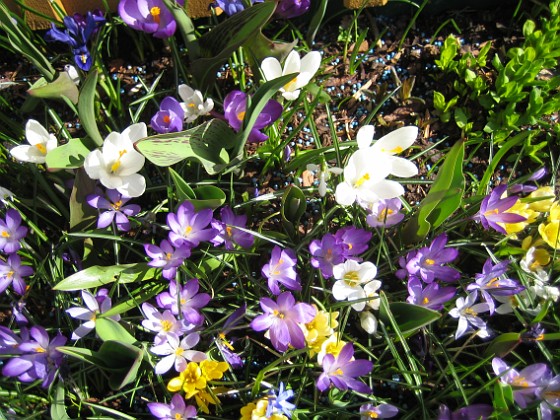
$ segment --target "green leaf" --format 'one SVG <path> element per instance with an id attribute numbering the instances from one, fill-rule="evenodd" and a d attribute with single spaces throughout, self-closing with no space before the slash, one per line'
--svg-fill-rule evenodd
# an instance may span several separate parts
<path id="1" fill-rule="evenodd" d="M 198 84 L 204 90 L 208 87 L 211 82 L 215 80 L 215 75 L 218 68 L 230 57 L 232 53 L 246 42 L 250 38 L 255 36 L 258 32 L 268 21 L 274 12 L 276 6 L 276 2 L 264 2 L 252 6 L 230 17 L 199 38 L 198 42 L 201 58 L 192 61 L 191 68 L 191 72 Z"/>
<path id="2" fill-rule="evenodd" d="M 463 108 L 456 108 L 455 111 L 454 115 L 455 121 L 458 127 L 462 129 L 463 129 L 467 126 L 468 122 L 468 118 Z"/>
<path id="3" fill-rule="evenodd" d="M 77 138 L 76 139 L 72 139 L 66 144 L 59 146 L 49 152 L 46 156 L 46 163 L 49 169 L 49 170 L 64 169 L 76 169 L 82 167 L 84 161 L 90 150 L 81 139 Z"/>
<path id="4" fill-rule="evenodd" d="M 82 361 L 88 363 L 101 367 L 105 367 L 105 360 L 98 356 L 97 352 L 85 348 L 79 347 L 64 346 L 60 346 L 56 349 L 62 353 Z"/>
<path id="5" fill-rule="evenodd" d="M 490 357 L 494 355 L 501 358 L 505 356 L 515 349 L 515 348 L 521 341 L 521 333 L 510 332 L 512 333 L 504 333 L 493 339 L 485 351 L 485 357 Z"/>
<path id="6" fill-rule="evenodd" d="M 134 263 L 108 266 L 95 266 L 89 267 L 66 278 L 54 286 L 54 290 L 71 291 L 87 289 L 106 285 L 116 281 L 120 283 L 127 283 L 136 282 L 152 279 L 156 273 L 156 269 L 148 266 L 147 263 Z"/>
<path id="7" fill-rule="evenodd" d="M 75 178 L 69 202 L 70 212 L 70 229 L 73 231 L 83 231 L 93 224 L 97 218 L 98 214 L 97 210 L 87 203 L 86 198 L 89 194 L 93 194 L 96 190 L 97 183 L 87 175 L 83 167 L 80 167 L 75 172 Z M 47 155 L 47 163 L 50 154 L 59 148 L 55 149 Z M 56 161 L 56 153 L 54 159 Z"/>
<path id="8" fill-rule="evenodd" d="M 215 186 L 209 185 L 198 187 L 193 190 L 197 199 L 192 199 L 188 200 L 194 205 L 196 211 L 207 208 L 215 209 L 219 207 L 225 203 L 226 199 L 226 195 L 223 190 Z"/>
<path id="9" fill-rule="evenodd" d="M 509 405 L 512 405 L 513 401 L 513 392 L 511 386 L 503 383 L 497 380 L 494 385 L 493 403 L 494 413 L 498 419 L 502 420 L 511 419 L 512 417 L 509 410 Z"/>
<path id="10" fill-rule="evenodd" d="M 131 335 L 126 328 L 122 326 L 119 322 L 109 318 L 97 318 L 95 322 L 95 326 L 96 332 L 100 338 L 104 341 L 117 341 L 129 344 L 133 344 L 137 342 L 134 336 Z"/>
<path id="11" fill-rule="evenodd" d="M 229 156 L 226 150 L 232 147 L 235 141 L 236 135 L 224 121 L 217 119 L 213 119 L 194 128 L 181 132 L 157 135 L 141 139 L 135 143 L 135 148 L 151 162 L 159 166 L 169 166 L 191 157 L 201 162 L 210 175 L 216 174 L 229 163 Z"/>
<path id="12" fill-rule="evenodd" d="M 402 236 L 405 243 L 411 243 L 419 241 L 426 237 L 430 230 L 440 226 L 460 205 L 463 193 L 465 181 L 463 171 L 464 145 L 464 141 L 458 141 L 449 151 L 428 194 L 421 203 L 418 209 L 404 227 Z"/>
<path id="13" fill-rule="evenodd" d="M 300 188 L 294 185 L 290 185 L 286 189 L 282 197 L 280 213 L 282 218 L 283 225 L 290 236 L 295 237 L 300 220 L 304 213 L 307 207 L 306 198 L 304 194 Z"/>
<path id="14" fill-rule="evenodd" d="M 99 351 L 99 357 L 106 361 L 106 363 L 111 372 L 109 379 L 109 385 L 112 390 L 118 390 L 135 381 L 144 355 L 142 350 L 128 343 L 117 340 L 106 340 L 101 347 Z M 95 324 L 100 323 L 98 319 Z"/>
<path id="15" fill-rule="evenodd" d="M 177 200 L 182 202 L 182 201 L 195 199 L 196 196 L 193 190 L 189 185 L 176 171 L 171 168 L 168 168 L 171 178 L 175 186 L 175 191 Z"/>
<path id="16" fill-rule="evenodd" d="M 441 314 L 437 311 L 432 310 L 421 306 L 400 302 L 395 302 L 388 305 L 388 310 L 392 315 L 402 333 L 411 333 L 441 318 Z M 390 317 L 385 306 L 381 306 L 379 314 L 380 318 L 384 323 L 389 324 Z"/>
<path id="17" fill-rule="evenodd" d="M 97 120 L 95 110 L 95 102 L 98 74 L 97 70 L 91 70 L 85 80 L 80 91 L 78 102 L 78 112 L 81 123 L 85 131 L 93 140 L 97 146 L 101 146 L 103 143 L 103 139 L 99 131 L 97 124 Z"/>
<path id="18" fill-rule="evenodd" d="M 64 385 L 60 380 L 56 385 L 55 396 L 51 404 L 50 411 L 50 415 L 52 419 L 65 420 L 71 420 L 66 410 L 65 403 L 65 390 Z"/>
<path id="19" fill-rule="evenodd" d="M 62 97 L 68 98 L 72 103 L 77 104 L 78 100 L 79 92 L 77 87 L 70 77 L 67 72 L 60 72 L 58 76 L 54 81 L 49 83 L 43 78 L 40 79 L 31 86 L 27 93 L 34 97 L 50 99 L 62 99 Z"/>
<path id="20" fill-rule="evenodd" d="M 283 62 L 284 60 L 293 49 L 297 43 L 297 39 L 291 43 L 274 41 L 263 35 L 260 30 L 253 36 L 248 38 L 243 45 L 243 48 L 247 50 L 251 65 L 254 74 L 259 74 L 260 70 L 260 64 L 266 57 L 275 57 L 279 62 Z"/>

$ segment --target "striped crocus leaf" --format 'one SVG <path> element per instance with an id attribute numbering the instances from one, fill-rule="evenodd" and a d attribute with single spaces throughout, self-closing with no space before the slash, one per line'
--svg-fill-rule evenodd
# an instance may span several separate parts
<path id="1" fill-rule="evenodd" d="M 221 171 L 230 161 L 228 151 L 236 142 L 237 134 L 222 120 L 214 119 L 188 130 L 180 132 L 157 135 L 141 139 L 135 143 L 135 148 L 151 162 L 158 166 L 169 166 L 189 158 L 195 159 L 201 162 L 208 173 L 212 175 Z"/>

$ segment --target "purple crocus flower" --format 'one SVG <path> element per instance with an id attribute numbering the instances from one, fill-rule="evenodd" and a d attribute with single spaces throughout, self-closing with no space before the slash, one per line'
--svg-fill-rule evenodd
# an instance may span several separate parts
<path id="1" fill-rule="evenodd" d="M 348 226 L 338 230 L 335 234 L 337 240 L 343 247 L 343 256 L 348 259 L 352 259 L 360 262 L 363 259 L 356 257 L 356 256 L 366 251 L 369 247 L 368 243 L 372 237 L 372 233 L 362 229 L 356 228 L 353 226 Z"/>
<path id="2" fill-rule="evenodd" d="M 0 250 L 7 254 L 11 254 L 17 251 L 21 248 L 20 240 L 26 236 L 28 230 L 25 226 L 21 226 L 22 219 L 20 213 L 14 209 L 7 209 L 5 219 L 6 220 L 0 219 Z"/>
<path id="3" fill-rule="evenodd" d="M 311 241 L 309 245 L 309 250 L 312 256 L 310 261 L 312 266 L 321 270 L 322 275 L 326 278 L 329 278 L 333 276 L 333 267 L 344 262 L 345 261 L 344 252 L 345 248 L 341 242 L 340 243 L 333 234 L 327 233 L 319 240 L 316 239 Z"/>
<path id="4" fill-rule="evenodd" d="M 553 415 L 551 407 L 557 408 L 556 409 L 560 408 L 560 375 L 555 375 L 552 379 L 548 380 L 544 380 L 539 388 L 536 393 L 537 397 L 543 400 L 540 405 L 542 419 L 552 419 Z"/>
<path id="5" fill-rule="evenodd" d="M 49 42 L 54 42 L 56 41 L 64 43 L 71 47 L 76 65 L 82 70 L 87 71 L 90 69 L 93 63 L 92 58 L 87 46 L 89 39 L 98 31 L 99 27 L 105 23 L 105 18 L 98 15 L 88 12 L 85 17 L 80 16 L 77 20 L 75 16 L 68 16 L 64 17 L 63 22 L 65 26 L 65 30 L 59 30 L 53 22 L 51 29 L 45 33 L 45 39 Z"/>
<path id="6" fill-rule="evenodd" d="M 510 261 L 505 260 L 493 265 L 491 258 L 488 258 L 483 267 L 483 273 L 475 275 L 475 282 L 468 285 L 466 289 L 468 291 L 479 290 L 483 298 L 489 306 L 491 316 L 495 310 L 495 304 L 493 296 L 509 296 L 514 295 L 526 289 L 513 279 L 505 279 L 501 278 L 506 272 Z"/>
<path id="7" fill-rule="evenodd" d="M 438 284 L 435 282 L 429 284 L 422 290 L 423 283 L 420 280 L 412 276 L 408 281 L 408 287 L 409 297 L 407 298 L 407 302 L 435 310 L 439 310 L 443 309 L 443 304 L 452 299 L 456 293 L 456 289 L 453 287 L 446 287 L 440 288 Z"/>
<path id="8" fill-rule="evenodd" d="M 95 297 L 89 291 L 85 290 L 82 291 L 82 299 L 86 307 L 73 307 L 66 310 L 67 313 L 73 318 L 84 321 L 72 334 L 71 340 L 78 340 L 86 335 L 95 328 L 95 323 L 98 316 L 99 315 L 107 311 L 113 306 L 110 298 L 107 294 L 107 289 L 100 289 Z M 108 317 L 116 321 L 120 321 L 120 315 L 119 314 Z"/>
<path id="9" fill-rule="evenodd" d="M 161 356 L 165 356 L 155 365 L 155 373 L 159 375 L 166 374 L 173 366 L 177 372 L 181 372 L 186 369 L 188 361 L 200 362 L 207 359 L 206 353 L 191 349 L 199 343 L 200 335 L 196 332 L 192 332 L 182 339 L 176 334 L 172 333 L 166 334 L 167 341 L 155 346 L 151 347 L 150 351 L 155 354 Z"/>
<path id="10" fill-rule="evenodd" d="M 551 376 L 549 369 L 545 364 L 541 363 L 533 364 L 526 367 L 519 372 L 509 367 L 502 359 L 496 357 L 492 359 L 492 366 L 495 374 L 500 377 L 500 381 L 504 383 L 512 386 L 514 399 L 517 404 L 522 408 L 526 408 L 526 406 L 537 398 L 536 394 L 541 392 L 540 386 L 547 383 Z"/>
<path id="11" fill-rule="evenodd" d="M 506 211 L 516 204 L 519 198 L 516 196 L 510 196 L 505 198 L 501 198 L 503 194 L 507 189 L 507 185 L 499 185 L 492 190 L 490 194 L 483 199 L 481 205 L 480 210 L 473 218 L 480 221 L 485 230 L 488 230 L 490 227 L 503 234 L 507 234 L 506 230 L 497 223 L 517 223 L 525 221 L 527 217 L 512 213 L 506 213 Z"/>
<path id="12" fill-rule="evenodd" d="M 275 12 L 278 16 L 282 18 L 289 19 L 300 16 L 305 13 L 309 9 L 311 1 L 309 0 L 280 0 L 278 4 Z"/>
<path id="13" fill-rule="evenodd" d="M 240 308 L 236 309 L 226 320 L 216 340 L 216 343 L 225 360 L 231 365 L 233 369 L 237 369 L 243 367 L 244 361 L 238 354 L 234 352 L 235 349 L 230 341 L 226 340 L 226 336 L 234 326 L 238 324 L 243 318 L 246 312 L 246 304 L 243 304 Z"/>
<path id="14" fill-rule="evenodd" d="M 161 314 L 157 309 L 145 301 L 142 305 L 142 310 L 146 318 L 142 321 L 142 325 L 147 329 L 153 332 L 157 333 L 155 340 L 156 345 L 162 344 L 167 341 L 167 335 L 171 333 L 175 334 L 179 336 L 193 329 L 193 325 L 187 325 L 183 320 L 179 320 L 174 316 L 170 310 L 166 310 Z"/>
<path id="15" fill-rule="evenodd" d="M 247 109 L 247 94 L 238 90 L 234 90 L 227 95 L 224 99 L 224 117 L 232 128 L 238 133 L 243 127 L 243 122 Z M 274 122 L 281 116 L 283 109 L 281 104 L 274 100 L 269 100 L 257 118 L 248 138 L 248 142 L 261 142 L 266 140 L 268 136 L 259 131 Z"/>
<path id="16" fill-rule="evenodd" d="M 153 416 L 158 419 L 163 420 L 190 419 L 197 416 L 197 411 L 195 407 L 190 405 L 186 405 L 185 398 L 180 394 L 178 393 L 174 395 L 169 404 L 160 403 L 156 402 L 148 403 L 147 406 Z"/>
<path id="17" fill-rule="evenodd" d="M 156 297 L 156 301 L 159 307 L 163 309 L 170 310 L 173 315 L 179 315 L 180 312 L 186 320 L 191 324 L 199 325 L 203 323 L 204 318 L 199 311 L 207 305 L 211 298 L 209 294 L 205 293 L 199 293 L 199 283 L 198 279 L 190 279 L 183 287 L 179 286 L 173 281 L 169 283 L 169 292 L 165 292 L 161 293 Z"/>
<path id="18" fill-rule="evenodd" d="M 254 236 L 250 233 L 237 228 L 245 228 L 247 221 L 247 215 L 235 215 L 229 206 L 225 206 L 220 211 L 221 221 L 214 219 L 212 220 L 211 225 L 217 232 L 216 236 L 211 241 L 216 247 L 224 243 L 227 250 L 233 250 L 236 243 L 243 248 L 250 248 L 254 242 Z"/>
<path id="19" fill-rule="evenodd" d="M 191 248 L 185 245 L 175 248 L 172 245 L 168 240 L 162 240 L 159 247 L 152 244 L 144 244 L 144 248 L 147 255 L 153 259 L 147 264 L 152 267 L 163 268 L 162 274 L 164 278 L 171 280 L 175 279 L 177 268 L 183 264 L 184 260 L 190 256 L 191 252 Z"/>
<path id="20" fill-rule="evenodd" d="M 175 33 L 176 27 L 176 22 L 171 12 L 165 5 L 162 0 L 121 0 L 118 7 L 119 14 L 125 24 L 136 30 L 142 31 L 152 35 L 157 38 L 169 38 Z M 184 6 L 184 0 L 177 0 L 177 3 Z"/>
<path id="21" fill-rule="evenodd" d="M 161 101 L 159 111 L 151 118 L 151 127 L 158 133 L 163 134 L 182 131 L 183 127 L 183 120 L 185 116 L 185 113 L 180 103 L 175 98 L 168 96 Z"/>
<path id="22" fill-rule="evenodd" d="M 409 274 L 421 278 L 425 283 L 430 283 L 437 279 L 448 282 L 452 282 L 457 281 L 460 277 L 460 272 L 453 268 L 443 265 L 454 261 L 458 255 L 458 250 L 454 248 L 445 248 L 447 241 L 447 236 L 444 232 L 435 238 L 429 247 L 424 247 L 418 250 L 415 256 L 407 263 L 406 268 Z"/>
<path id="23" fill-rule="evenodd" d="M 355 378 L 359 376 L 366 375 L 373 369 L 373 362 L 363 359 L 353 360 L 354 350 L 352 343 L 346 343 L 337 357 L 329 353 L 325 355 L 322 361 L 323 372 L 317 380 L 316 385 L 320 391 L 325 391 L 330 387 L 331 383 L 337 388 L 344 391 L 351 389 L 364 393 L 371 393 L 371 388 Z"/>
<path id="24" fill-rule="evenodd" d="M 388 227 L 393 226 L 401 222 L 404 218 L 404 214 L 400 212 L 403 204 L 399 198 L 380 200 L 367 207 L 368 214 L 366 218 L 366 221 L 368 225 L 375 228 L 382 227 Z"/>
<path id="25" fill-rule="evenodd" d="M 376 418 L 381 419 L 395 417 L 398 413 L 398 408 L 390 404 L 381 404 L 377 406 L 369 403 L 361 406 L 360 409 L 361 420 L 370 420 Z"/>
<path id="26" fill-rule="evenodd" d="M 244 10 L 245 9 L 244 0 L 216 0 L 213 4 L 214 7 L 218 7 L 223 10 L 226 15 L 231 16 Z M 264 0 L 252 0 L 251 4 L 260 3 Z"/>
<path id="27" fill-rule="evenodd" d="M 0 325 L 0 355 L 18 355 L 23 353 L 19 348 L 20 345 L 24 340 L 10 329 L 4 326 Z"/>
<path id="28" fill-rule="evenodd" d="M 275 246 L 272 251 L 271 257 L 269 263 L 264 265 L 261 271 L 262 275 L 268 279 L 268 286 L 271 292 L 275 295 L 280 295 L 280 289 L 278 283 L 282 284 L 289 289 L 298 291 L 301 290 L 301 285 L 295 268 L 297 263 L 297 258 L 294 251 L 287 248 L 285 249 Z"/>
<path id="29" fill-rule="evenodd" d="M 313 306 L 306 303 L 297 303 L 291 292 L 284 292 L 278 296 L 277 302 L 265 297 L 260 299 L 260 305 L 264 313 L 256 317 L 250 324 L 252 329 L 256 331 L 268 330 L 269 337 L 275 349 L 280 352 L 286 351 L 289 345 L 297 349 L 301 349 L 305 347 L 305 338 L 302 330 L 299 324 L 312 322 L 316 314 L 316 310 Z"/>
<path id="30" fill-rule="evenodd" d="M 184 201 L 177 209 L 177 213 L 169 213 L 167 217 L 167 224 L 171 230 L 169 237 L 170 242 L 176 247 L 180 247 L 184 245 L 192 247 L 197 247 L 201 241 L 211 241 L 216 235 L 217 231 L 212 228 L 207 228 L 211 222 L 213 213 L 211 209 L 203 209 L 196 212 L 193 204 L 188 201 Z"/>
<path id="31" fill-rule="evenodd" d="M 54 380 L 57 371 L 63 363 L 63 354 L 58 351 L 56 347 L 63 346 L 68 339 L 59 333 L 51 341 L 45 329 L 40 326 L 33 326 L 29 332 L 31 340 L 24 341 L 19 346 L 22 356 L 11 359 L 4 365 L 2 372 L 3 376 L 16 377 L 23 382 L 31 382 L 38 379 L 42 380 L 42 387 L 47 389 Z"/>
<path id="32" fill-rule="evenodd" d="M 86 197 L 86 200 L 91 207 L 102 210 L 109 210 L 100 214 L 98 219 L 97 226 L 98 229 L 103 229 L 115 222 L 118 230 L 122 231 L 126 231 L 130 230 L 131 225 L 128 218 L 139 213 L 141 209 L 139 205 L 133 204 L 125 204 L 132 198 L 124 196 L 115 189 L 108 189 L 106 192 L 106 198 L 99 194 L 93 194 Z"/>
<path id="33" fill-rule="evenodd" d="M 439 414 L 436 420 L 486 420 L 492 415 L 493 411 L 493 407 L 487 404 L 474 404 L 464 407 L 452 412 L 449 409 L 446 405 L 442 404 L 439 408 Z"/>
<path id="34" fill-rule="evenodd" d="M 29 266 L 21 265 L 21 261 L 20 256 L 14 253 L 9 255 L 6 262 L 0 259 L 0 293 L 7 289 L 11 283 L 15 292 L 22 295 L 26 292 L 26 284 L 23 278 L 32 275 L 35 271 Z"/>
<path id="35" fill-rule="evenodd" d="M 292 412 L 296 407 L 296 405 L 287 401 L 292 398 L 293 398 L 294 394 L 293 390 L 286 390 L 283 382 L 281 382 L 279 387 L 278 394 L 271 390 L 268 396 L 268 402 L 266 414 L 266 418 L 270 418 L 274 414 L 280 416 L 284 415 L 291 418 Z"/>

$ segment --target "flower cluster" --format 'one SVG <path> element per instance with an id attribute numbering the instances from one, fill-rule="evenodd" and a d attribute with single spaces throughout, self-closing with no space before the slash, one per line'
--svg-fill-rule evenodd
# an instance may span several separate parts
<path id="1" fill-rule="evenodd" d="M 26 284 L 24 278 L 32 275 L 34 271 L 32 267 L 22 264 L 21 258 L 17 253 L 21 246 L 21 242 L 27 234 L 28 230 L 25 226 L 21 226 L 22 219 L 20 213 L 14 209 L 7 209 L 5 219 L 0 219 L 0 252 L 7 254 L 5 259 L 0 256 L 0 293 L 4 292 L 11 284 L 16 293 L 23 295 L 26 291 Z"/>

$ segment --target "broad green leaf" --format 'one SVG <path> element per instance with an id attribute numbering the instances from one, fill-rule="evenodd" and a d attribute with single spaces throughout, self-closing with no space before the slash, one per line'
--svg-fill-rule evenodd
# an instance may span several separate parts
<path id="1" fill-rule="evenodd" d="M 232 129 L 223 120 L 213 119 L 198 126 L 182 132 L 157 135 L 142 139 L 135 143 L 135 148 L 151 162 L 159 166 L 169 166 L 188 158 L 194 158 L 201 162 L 208 173 L 212 175 L 217 173 L 229 163 L 229 156 L 226 150 L 234 145 L 236 136 Z"/>
<path id="2" fill-rule="evenodd" d="M 95 109 L 95 102 L 98 74 L 97 70 L 91 70 L 85 80 L 80 91 L 78 102 L 78 112 L 81 123 L 86 133 L 90 136 L 97 146 L 101 146 L 103 143 L 103 139 L 100 133 L 97 125 Z"/>
<path id="3" fill-rule="evenodd" d="M 178 201 L 191 200 L 196 198 L 195 194 L 193 190 L 189 185 L 176 171 L 171 168 L 168 168 L 170 175 L 175 186 L 175 190 L 176 196 Z"/>
<path id="4" fill-rule="evenodd" d="M 82 167 L 84 161 L 90 150 L 81 139 L 77 138 L 76 139 L 72 139 L 67 143 L 57 147 L 49 152 L 46 157 L 46 163 L 49 169 L 49 170 L 64 169 L 76 169 Z"/>
<path id="5" fill-rule="evenodd" d="M 77 87 L 70 77 L 67 72 L 60 72 L 58 76 L 54 81 L 49 83 L 43 78 L 42 78 L 35 82 L 27 92 L 30 95 L 38 98 L 55 99 L 62 99 L 63 96 L 69 99 L 74 104 L 78 103 L 79 92 Z"/>
<path id="6" fill-rule="evenodd" d="M 157 269 L 148 266 L 147 263 L 133 263 L 127 264 L 107 266 L 95 266 L 89 267 L 64 279 L 53 288 L 56 290 L 67 291 L 82 290 L 106 285 L 116 281 L 120 283 L 128 283 L 153 279 Z"/>
<path id="7" fill-rule="evenodd" d="M 99 367 L 105 367 L 105 360 L 99 357 L 97 352 L 84 348 L 80 347 L 64 346 L 60 346 L 56 349 L 64 354 L 68 355 L 81 361 L 95 365 Z"/>
<path id="8" fill-rule="evenodd" d="M 64 385 L 62 381 L 58 381 L 56 385 L 55 397 L 51 404 L 50 410 L 50 414 L 52 419 L 63 420 L 71 420 L 66 410 L 65 401 L 65 390 Z"/>
<path id="9" fill-rule="evenodd" d="M 447 155 L 428 194 L 421 203 L 418 209 L 404 227 L 402 237 L 405 242 L 410 243 L 419 241 L 426 237 L 430 230 L 435 228 L 442 224 L 460 205 L 463 193 L 465 181 L 463 171 L 464 145 L 464 141 L 458 141 L 451 149 Z"/>
<path id="10" fill-rule="evenodd" d="M 100 338 L 104 341 L 117 341 L 129 344 L 133 344 L 137 342 L 134 336 L 131 335 L 126 328 L 122 326 L 119 322 L 109 318 L 97 318 L 95 324 L 95 328 L 96 332 Z"/>
<path id="11" fill-rule="evenodd" d="M 489 357 L 493 355 L 501 358 L 505 356 L 515 349 L 515 348 L 521 341 L 521 333 L 509 332 L 511 333 L 504 333 L 493 339 L 485 351 L 485 357 Z"/>
<path id="12" fill-rule="evenodd" d="M 400 329 L 403 334 L 415 331 L 441 318 L 441 314 L 437 311 L 432 310 L 421 306 L 400 302 L 389 303 L 388 308 Z M 388 324 L 389 317 L 383 305 L 379 314 L 381 320 Z"/>
<path id="13" fill-rule="evenodd" d="M 73 231 L 81 231 L 87 228 L 94 223 L 98 215 L 97 210 L 90 206 L 86 201 L 87 196 L 95 192 L 97 183 L 87 175 L 83 167 L 77 169 L 75 172 L 75 178 L 69 202 L 70 212 L 70 229 Z M 57 151 L 55 149 L 47 155 L 47 159 L 51 153 Z"/>
<path id="14" fill-rule="evenodd" d="M 512 405 L 513 401 L 513 392 L 511 386 L 503 383 L 497 380 L 494 385 L 493 401 L 494 415 L 498 416 L 495 418 L 502 420 L 511 419 L 512 417 L 509 410 L 509 405 Z"/>
<path id="15" fill-rule="evenodd" d="M 246 42 L 250 38 L 256 35 L 259 30 L 266 24 L 272 15 L 276 7 L 276 2 L 264 2 L 248 8 L 228 18 L 198 39 L 200 58 L 192 61 L 191 68 L 191 72 L 197 82 L 198 86 L 205 90 L 215 79 L 215 75 L 218 68 L 230 57 L 232 53 Z"/>
<path id="16" fill-rule="evenodd" d="M 207 208 L 215 209 L 219 207 L 225 203 L 226 197 L 224 191 L 217 187 L 210 185 L 197 187 L 193 190 L 197 199 L 188 199 L 194 206 L 196 211 Z"/>
<path id="17" fill-rule="evenodd" d="M 109 385 L 112 390 L 118 390 L 135 381 L 143 358 L 143 351 L 135 346 L 119 340 L 106 340 L 101 347 L 99 351 L 99 357 L 106 361 L 107 367 L 112 370 L 109 379 Z"/>
<path id="18" fill-rule="evenodd" d="M 267 37 L 259 30 L 254 36 L 249 38 L 243 45 L 243 47 L 248 53 L 248 58 L 254 74 L 259 74 L 260 70 L 260 64 L 266 57 L 275 57 L 279 62 L 283 62 L 288 55 L 293 49 L 297 43 L 297 40 L 290 43 L 273 41 Z"/>

